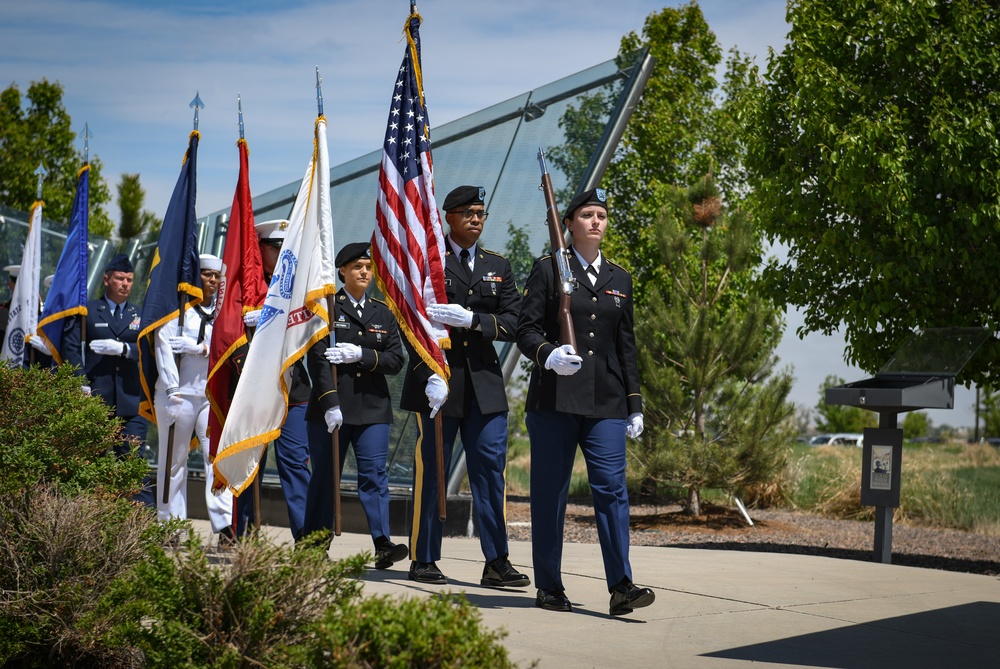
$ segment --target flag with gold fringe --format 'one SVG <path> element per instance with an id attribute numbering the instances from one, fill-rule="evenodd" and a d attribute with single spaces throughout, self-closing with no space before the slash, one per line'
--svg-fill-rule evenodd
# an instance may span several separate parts
<path id="1" fill-rule="evenodd" d="M 428 319 L 427 305 L 448 303 L 445 287 L 445 250 L 443 230 L 434 194 L 431 148 L 428 116 L 423 94 L 419 32 L 422 17 L 414 11 L 410 16 L 404 29 L 407 45 L 394 87 L 380 167 L 375 229 L 372 238 L 372 257 L 376 282 L 414 350 L 433 372 L 447 380 L 450 372 L 442 350 L 450 347 L 449 335 L 444 326 Z"/>
<path id="2" fill-rule="evenodd" d="M 37 335 L 44 343 L 55 364 L 63 364 L 60 352 L 64 328 L 68 318 L 75 327 L 79 324 L 73 316 L 87 316 L 87 302 L 89 203 L 89 164 L 79 169 L 77 189 L 71 213 L 70 223 L 66 241 L 57 264 L 37 330 Z"/>
<path id="3" fill-rule="evenodd" d="M 12 366 L 21 366 L 25 361 L 26 344 L 28 336 L 36 332 L 39 316 L 39 292 L 41 236 L 43 201 L 37 200 L 31 207 L 28 230 L 23 249 L 22 259 L 9 307 L 7 327 L 0 352 L 0 358 Z"/>
<path id="4" fill-rule="evenodd" d="M 151 266 L 146 294 L 140 318 L 141 329 L 138 341 L 141 390 L 139 413 L 151 421 L 156 422 L 154 403 L 155 385 L 158 375 L 155 354 L 155 335 L 157 328 L 177 318 L 181 312 L 201 303 L 203 296 L 201 287 L 197 222 L 195 210 L 196 194 L 197 152 L 201 133 L 196 130 L 191 132 L 180 175 L 167 208 Z"/>
<path id="5" fill-rule="evenodd" d="M 238 384 L 226 419 L 214 465 L 216 481 L 226 484 L 238 496 L 255 476 L 263 447 L 278 436 L 287 414 L 288 391 L 293 364 L 303 357 L 312 344 L 329 334 L 329 319 L 326 296 L 336 293 L 328 154 L 325 117 L 319 115 L 315 124 L 313 153 L 292 209 L 287 230 L 264 302 L 262 314 L 250 345 L 242 374 L 245 381 Z"/>
<path id="6" fill-rule="evenodd" d="M 254 218 L 249 179 L 248 147 L 244 138 L 238 141 L 240 163 L 239 174 L 227 231 L 223 257 L 223 272 L 216 302 L 216 316 L 214 320 L 209 357 L 209 368 L 206 392 L 210 405 L 209 421 L 210 455 L 213 459 L 218 450 L 222 431 L 231 405 L 231 386 L 237 376 L 231 360 L 233 355 L 248 342 L 243 316 L 248 311 L 262 308 L 267 291 L 261 256 L 254 224 Z"/>

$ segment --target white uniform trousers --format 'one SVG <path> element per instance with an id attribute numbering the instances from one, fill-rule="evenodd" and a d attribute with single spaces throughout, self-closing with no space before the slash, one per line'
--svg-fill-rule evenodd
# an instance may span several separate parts
<path id="1" fill-rule="evenodd" d="M 204 460 L 206 479 L 205 498 L 207 510 L 213 533 L 218 533 L 231 526 L 233 522 L 233 495 L 227 486 L 217 495 L 212 492 L 214 480 L 214 469 L 209 460 L 210 442 L 207 434 L 208 420 L 210 406 L 206 398 L 196 421 L 196 431 Z"/>
<path id="2" fill-rule="evenodd" d="M 181 395 L 180 414 L 175 422 L 171 420 L 166 408 L 169 403 L 166 393 L 162 391 L 157 391 L 154 398 L 158 433 L 158 464 L 156 502 L 158 519 L 164 521 L 172 518 L 187 519 L 187 460 L 189 455 L 191 441 L 202 405 L 207 403 L 207 399 Z M 167 462 L 168 441 L 171 433 L 171 426 L 173 426 L 173 446 L 171 462 Z M 169 492 L 165 503 L 163 493 L 165 485 L 169 485 Z"/>

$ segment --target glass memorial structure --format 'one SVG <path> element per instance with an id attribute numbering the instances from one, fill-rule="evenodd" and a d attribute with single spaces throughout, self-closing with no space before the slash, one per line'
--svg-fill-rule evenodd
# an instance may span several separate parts
<path id="1" fill-rule="evenodd" d="M 575 144 L 572 153 L 580 162 L 570 176 L 549 158 L 547 164 L 556 192 L 571 196 L 598 184 L 615 152 L 627 122 L 642 93 L 653 66 L 653 58 L 645 50 L 609 60 L 454 121 L 431 128 L 435 190 L 441 200 L 453 188 L 464 183 L 485 186 L 490 220 L 479 243 L 487 248 L 506 255 L 510 225 L 523 231 L 533 255 L 547 253 L 548 233 L 537 153 L 566 145 L 567 112 L 579 112 L 584 103 L 598 95 L 603 98 L 598 117 L 588 121 L 599 129 L 585 145 Z M 382 148 L 332 168 L 330 176 L 335 245 L 370 239 L 374 227 L 379 168 Z M 416 426 L 411 414 L 397 410 L 390 443 L 389 474 L 394 496 L 408 495 L 412 485 Z M 252 197 L 256 221 L 289 217 L 301 180 L 297 179 L 287 185 Z M 0 210 L 0 251 L 5 264 L 18 264 L 27 224 L 27 213 Z M 201 251 L 222 256 L 230 211 L 226 208 L 199 218 L 199 242 Z M 118 249 L 114 241 L 90 237 L 90 297 L 101 294 L 101 269 Z M 135 286 L 144 289 L 157 239 L 140 237 L 123 248 L 136 266 Z M 45 222 L 43 229 L 42 277 L 53 272 L 65 239 L 65 227 Z M 464 479 L 464 459 L 457 449 L 448 486 L 449 495 L 458 493 Z M 498 343 L 498 353 L 509 379 L 519 355 L 513 343 Z M 354 489 L 353 452 L 343 476 L 343 490 L 348 493 Z M 272 456 L 264 476 L 264 484 L 278 484 Z M 189 462 L 191 472 L 202 471 L 201 455 L 195 451 Z M 398 399 L 403 373 L 389 380 L 394 397 Z M 155 426 L 151 426 L 149 442 L 155 463 Z M 131 302 L 141 303 L 142 295 L 132 295 Z M 192 494 L 188 503 L 196 502 L 198 494 Z M 585 167 L 580 156 L 590 156 Z"/>

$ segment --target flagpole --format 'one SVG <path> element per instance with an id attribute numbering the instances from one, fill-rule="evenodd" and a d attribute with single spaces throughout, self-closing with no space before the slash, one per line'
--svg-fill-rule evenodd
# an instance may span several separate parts
<path id="1" fill-rule="evenodd" d="M 82 133 L 84 140 L 84 166 L 89 166 L 89 139 L 93 137 L 89 130 L 89 123 L 85 122 L 85 127 Z M 86 352 L 86 325 L 87 317 L 80 318 L 81 339 L 80 341 L 84 343 L 81 347 L 81 359 L 84 363 L 85 368 Z M 86 240 L 89 235 L 89 229 L 80 231 Z M 86 301 L 83 305 L 86 306 Z M 89 221 L 87 227 L 89 228 Z"/>
<path id="2" fill-rule="evenodd" d="M 166 457 L 163 475 L 163 488 L 161 498 L 163 505 L 169 504 L 170 486 L 170 475 L 172 467 L 176 419 L 169 426 Z M 185 293 L 178 291 L 178 336 L 183 336 L 183 332 L 185 316 Z M 194 108 L 193 130 L 197 132 L 199 123 L 199 109 L 205 107 L 197 91 L 196 96 L 188 106 Z M 181 358 L 180 354 L 175 353 L 173 357 L 175 366 L 179 373 Z"/>
<path id="3" fill-rule="evenodd" d="M 44 208 L 42 201 L 42 196 L 43 184 L 47 171 L 43 163 L 40 162 L 38 167 L 34 173 L 38 176 L 37 185 L 37 194 L 36 199 L 40 204 L 40 209 Z M 36 349 L 32 346 L 25 346 L 29 349 L 28 362 L 29 366 L 36 364 Z M 38 222 L 40 226 L 42 219 L 40 215 Z M 20 362 L 23 365 L 24 360 L 22 355 Z"/>
<path id="4" fill-rule="evenodd" d="M 252 502 L 254 514 L 254 522 L 255 530 L 259 532 L 261 525 L 261 486 L 262 472 L 259 465 L 252 484 Z M 238 104 L 238 124 L 240 140 L 245 140 L 245 129 L 242 108 L 241 96 L 238 92 L 237 98 Z M 255 328 L 245 327 L 244 329 L 247 339 L 247 346 L 252 341 Z M 265 462 L 266 458 L 267 444 L 264 444 L 261 451 L 260 462 Z"/>
<path id="5" fill-rule="evenodd" d="M 340 450 L 339 437 L 339 426 L 332 431 L 334 518 L 334 536 L 342 536 L 341 483 Z M 322 117 L 324 113 L 322 88 L 321 87 L 322 79 L 317 65 L 316 70 L 316 93 L 318 117 Z M 327 294 L 327 305 L 328 317 L 332 322 L 335 311 L 335 301 L 332 295 Z M 338 380 L 338 373 L 336 364 L 331 363 L 332 387 L 334 392 L 337 392 Z M 330 327 L 330 345 L 334 347 L 336 343 L 334 329 Z"/>
<path id="6" fill-rule="evenodd" d="M 435 415 L 434 419 L 435 433 L 435 447 L 436 473 L 438 497 L 438 517 L 441 522 L 446 522 L 446 489 L 445 480 L 443 442 L 443 419 L 440 410 Z M 417 13 L 416 0 L 410 0 L 410 17 Z M 407 23 L 407 34 L 409 34 L 409 23 Z"/>

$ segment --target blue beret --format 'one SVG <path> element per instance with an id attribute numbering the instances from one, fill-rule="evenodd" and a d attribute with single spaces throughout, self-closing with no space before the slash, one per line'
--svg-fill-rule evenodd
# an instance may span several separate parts
<path id="1" fill-rule="evenodd" d="M 126 254 L 122 253 L 117 253 L 111 260 L 105 269 L 105 273 L 117 271 L 129 273 L 134 273 L 134 267 Z"/>

